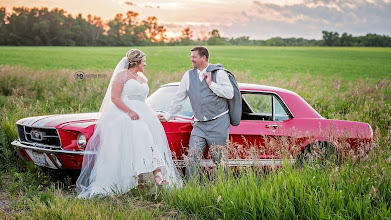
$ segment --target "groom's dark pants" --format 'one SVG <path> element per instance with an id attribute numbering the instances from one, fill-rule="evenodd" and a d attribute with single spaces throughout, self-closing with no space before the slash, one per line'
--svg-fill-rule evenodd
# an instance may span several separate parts
<path id="1" fill-rule="evenodd" d="M 229 114 L 226 114 L 214 120 L 203 122 L 194 122 L 192 131 L 190 137 L 189 144 L 188 159 L 188 163 L 185 176 L 187 181 L 188 181 L 194 178 L 199 178 L 200 161 L 202 158 L 205 151 L 206 146 L 208 145 L 212 154 L 214 164 L 218 165 L 221 161 L 224 151 L 227 151 L 227 142 L 229 131 L 230 121 Z"/>

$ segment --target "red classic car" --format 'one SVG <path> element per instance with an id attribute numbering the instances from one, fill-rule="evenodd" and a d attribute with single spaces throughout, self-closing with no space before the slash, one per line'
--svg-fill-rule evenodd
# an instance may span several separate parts
<path id="1" fill-rule="evenodd" d="M 234 166 L 253 165 L 268 165 L 281 163 L 284 159 L 293 162 L 298 158 L 303 158 L 317 146 L 326 146 L 337 154 L 366 146 L 373 141 L 373 133 L 369 124 L 358 122 L 325 119 L 302 98 L 294 92 L 279 88 L 269 86 L 239 83 L 243 99 L 243 112 L 240 126 L 230 126 L 228 165 Z M 98 117 L 99 113 L 81 113 L 76 114 L 51 115 L 25 118 L 16 122 L 19 139 L 12 142 L 23 159 L 31 161 L 38 165 L 56 169 L 80 169 L 84 155 L 92 152 L 83 151 L 94 130 L 95 122 Z M 178 166 L 184 166 L 184 157 L 192 128 L 193 115 L 189 101 L 187 100 L 180 114 L 172 120 L 163 124 L 174 159 Z M 178 86 L 178 83 L 170 83 L 163 86 L 148 97 L 146 101 L 157 113 L 167 111 Z M 212 164 L 207 151 L 202 162 L 207 166 Z"/>

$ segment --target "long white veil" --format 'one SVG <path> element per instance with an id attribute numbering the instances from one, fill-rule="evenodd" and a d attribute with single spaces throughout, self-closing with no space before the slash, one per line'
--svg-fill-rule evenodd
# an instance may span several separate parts
<path id="1" fill-rule="evenodd" d="M 114 81 L 119 81 L 124 82 L 126 75 L 124 74 L 118 74 L 129 68 L 129 59 L 125 56 L 117 65 L 113 73 L 103 101 L 99 111 L 100 116 L 96 123 L 93 134 L 88 141 L 85 150 L 82 167 L 80 175 L 76 183 L 76 187 L 79 197 L 84 197 L 83 194 L 88 193 L 88 188 L 94 180 L 96 174 L 92 172 L 93 170 L 95 159 L 99 153 L 100 140 L 100 136 L 102 129 L 102 123 L 106 115 L 114 106 L 114 104 L 111 100 L 111 95 L 112 85 Z M 117 79 L 120 77 L 124 79 Z"/>

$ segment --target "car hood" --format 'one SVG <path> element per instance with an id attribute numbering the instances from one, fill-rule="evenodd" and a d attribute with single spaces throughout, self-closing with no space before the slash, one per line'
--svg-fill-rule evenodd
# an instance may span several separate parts
<path id="1" fill-rule="evenodd" d="M 40 116 L 34 117 L 30 117 L 22 119 L 16 122 L 16 124 L 21 125 L 27 126 L 42 127 L 60 128 L 64 127 L 64 126 L 77 123 L 90 122 L 96 121 L 99 117 L 100 113 L 79 113 L 75 114 L 71 114 L 51 115 Z"/>

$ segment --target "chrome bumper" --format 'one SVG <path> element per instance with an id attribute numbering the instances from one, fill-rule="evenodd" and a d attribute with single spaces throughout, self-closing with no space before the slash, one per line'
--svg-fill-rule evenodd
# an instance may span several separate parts
<path id="1" fill-rule="evenodd" d="M 16 147 L 26 149 L 32 150 L 44 153 L 59 153 L 66 154 L 83 155 L 87 155 L 94 154 L 93 152 L 83 151 L 77 151 L 59 150 L 47 149 L 35 146 L 34 145 L 32 146 L 24 144 L 17 140 L 14 140 L 11 144 Z"/>
<path id="2" fill-rule="evenodd" d="M 17 148 L 21 150 L 22 149 L 25 151 L 29 158 L 26 158 L 26 155 L 20 155 L 23 159 L 30 160 L 39 166 L 46 167 L 53 169 L 66 169 L 68 168 L 63 166 L 63 165 L 57 157 L 56 155 L 60 154 L 69 155 L 83 155 L 94 154 L 94 153 L 86 151 L 70 151 L 59 149 L 48 149 L 40 147 L 37 147 L 41 145 L 35 144 L 31 145 L 25 144 L 19 141 L 20 140 L 16 140 L 11 143 L 11 144 Z M 21 154 L 20 150 L 19 153 Z M 80 164 L 79 162 L 76 163 Z"/>

